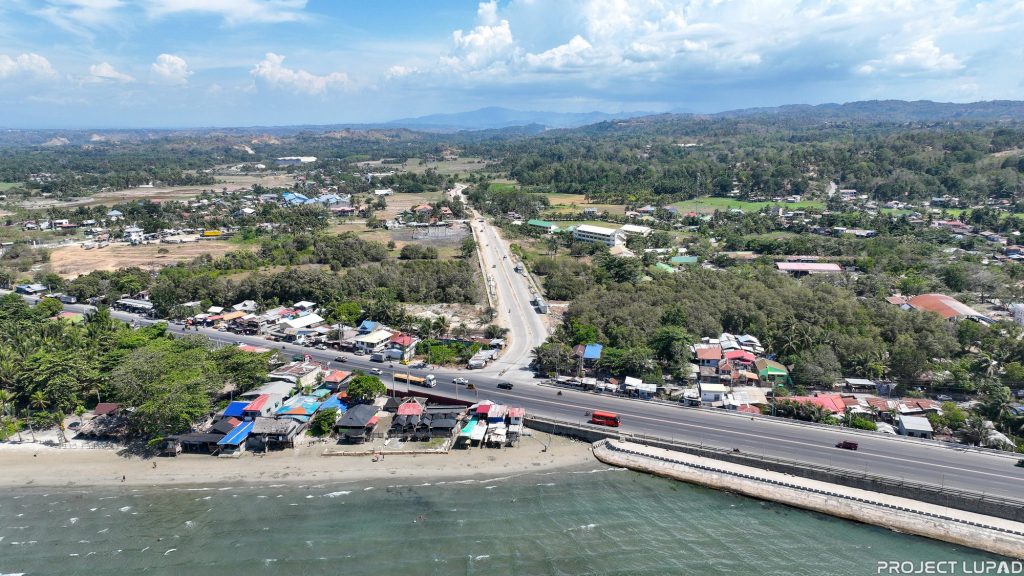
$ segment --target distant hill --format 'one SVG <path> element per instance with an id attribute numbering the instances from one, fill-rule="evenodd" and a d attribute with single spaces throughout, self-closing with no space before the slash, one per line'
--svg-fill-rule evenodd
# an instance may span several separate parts
<path id="1" fill-rule="evenodd" d="M 1007 120 L 1024 121 L 1024 102 L 1003 100 L 962 103 L 949 103 L 929 101 L 872 100 L 838 104 L 832 103 L 816 105 L 788 105 L 776 107 L 743 109 L 723 112 L 710 115 L 716 117 L 776 116 L 814 120 L 838 120 L 892 122 L 919 122 L 969 120 L 978 121 Z"/>
<path id="2" fill-rule="evenodd" d="M 389 126 L 409 128 L 415 130 L 449 132 L 455 131 L 497 129 L 521 126 L 538 125 L 547 128 L 572 128 L 605 121 L 630 118 L 646 115 L 646 112 L 634 112 L 613 114 L 600 112 L 569 113 L 534 111 L 523 111 L 499 107 L 487 107 L 466 112 L 443 114 L 434 114 L 418 117 L 395 120 L 385 124 Z"/>

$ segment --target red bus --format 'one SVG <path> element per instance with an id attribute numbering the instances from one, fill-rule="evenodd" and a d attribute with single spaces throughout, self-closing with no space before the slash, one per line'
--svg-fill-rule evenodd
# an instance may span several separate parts
<path id="1" fill-rule="evenodd" d="M 590 423 L 613 427 L 619 427 L 621 423 L 618 415 L 612 412 L 600 411 L 594 411 L 591 415 Z"/>

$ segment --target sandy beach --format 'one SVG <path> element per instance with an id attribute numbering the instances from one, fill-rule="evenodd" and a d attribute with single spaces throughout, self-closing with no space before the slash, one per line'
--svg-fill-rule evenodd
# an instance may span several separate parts
<path id="1" fill-rule="evenodd" d="M 236 459 L 186 454 L 173 458 L 145 458 L 121 456 L 114 449 L 92 448 L 62 449 L 37 445 L 0 445 L 0 487 L 132 485 L 138 486 L 225 484 L 278 481 L 354 481 L 383 478 L 404 479 L 437 479 L 505 476 L 588 464 L 603 466 L 593 457 L 590 444 L 540 433 L 532 437 L 525 437 L 517 448 L 453 450 L 447 454 L 389 455 L 376 463 L 370 456 L 322 456 L 325 449 L 334 448 L 333 444 L 302 445 L 295 449 L 259 455 L 245 454 Z M 544 443 L 549 443 L 547 451 L 543 451 Z"/>

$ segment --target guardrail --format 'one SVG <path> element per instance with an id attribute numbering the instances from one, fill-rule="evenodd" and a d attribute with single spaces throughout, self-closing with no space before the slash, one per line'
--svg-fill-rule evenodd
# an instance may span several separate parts
<path id="1" fill-rule="evenodd" d="M 797 420 L 790 418 L 761 414 L 753 417 L 777 423 L 842 433 L 874 438 L 913 443 L 951 450 L 967 451 L 1013 459 L 1020 458 L 1020 454 L 1004 450 L 975 446 L 970 446 L 938 440 L 903 436 L 895 436 L 881 432 Z M 749 418 L 753 416 L 725 409 L 688 406 L 678 402 L 652 398 L 648 399 L 636 398 L 626 394 L 611 392 L 594 392 L 575 386 L 544 381 L 537 384 L 546 387 L 567 389 L 595 395 L 655 404 L 675 408 L 740 418 Z"/>
<path id="2" fill-rule="evenodd" d="M 997 496 L 951 488 L 940 485 L 904 480 L 898 480 L 861 471 L 749 453 L 737 452 L 726 449 L 639 434 L 622 433 L 612 428 L 533 416 L 529 416 L 525 423 L 532 429 L 580 438 L 592 442 L 604 439 L 616 439 L 705 457 L 821 481 L 913 499 L 937 505 L 964 510 L 1024 523 L 1024 500 Z"/>
<path id="3" fill-rule="evenodd" d="M 619 446 L 609 442 L 605 444 L 611 450 L 684 466 L 766 483 L 779 486 L 832 497 L 839 498 L 886 508 L 897 511 L 910 512 L 939 520 L 954 522 L 1020 536 L 1024 536 L 1024 531 L 1020 531 L 989 525 L 925 511 L 912 509 L 874 500 L 849 495 L 831 491 L 818 489 L 791 483 L 728 470 L 716 467 L 682 461 L 662 456 L 640 452 Z"/>

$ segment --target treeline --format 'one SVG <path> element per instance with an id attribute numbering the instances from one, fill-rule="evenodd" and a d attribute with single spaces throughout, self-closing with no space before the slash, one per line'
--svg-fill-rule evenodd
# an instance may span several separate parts
<path id="1" fill-rule="evenodd" d="M 477 300 L 477 273 L 469 252 L 460 259 L 438 260 L 434 249 L 411 244 L 403 248 L 404 260 L 390 259 L 386 245 L 361 239 L 352 232 L 340 235 L 287 235 L 267 239 L 256 252 L 240 250 L 217 257 L 203 255 L 191 261 L 164 268 L 154 275 L 137 268 L 92 272 L 65 283 L 57 277 L 50 278 L 53 290 L 61 290 L 82 300 L 99 297 L 111 302 L 123 296 L 147 292 L 159 314 L 177 316 L 189 312 L 178 307 L 185 302 L 198 301 L 225 304 L 251 299 L 268 306 L 306 300 L 324 303 L 357 298 L 376 289 L 385 289 L 399 302 L 436 303 L 471 303 Z M 286 270 L 273 273 L 259 272 L 266 266 L 290 266 Z M 330 269 L 290 267 L 310 264 L 324 265 Z"/>
<path id="2" fill-rule="evenodd" d="M 675 200 L 707 195 L 721 196 L 735 192 L 742 198 L 761 198 L 825 190 L 829 180 L 867 194 L 878 200 L 921 200 L 947 194 L 971 203 L 990 198 L 1021 199 L 1024 195 L 1024 128 L 1018 123 L 981 123 L 936 125 L 931 123 L 890 124 L 865 121 L 841 124 L 756 115 L 742 118 L 662 117 L 622 123 L 604 123 L 571 131 L 555 131 L 526 140 L 492 143 L 491 153 L 503 158 L 501 166 L 510 177 L 527 186 L 542 186 L 554 192 L 586 194 L 590 198 L 621 202 Z"/>
<path id="3" fill-rule="evenodd" d="M 30 308 L 19 295 L 0 297 L 0 364 L 3 368 L 0 395 L 0 440 L 19 434 L 27 436 L 42 428 L 62 427 L 64 417 L 81 413 L 101 401 L 122 403 L 133 410 L 126 411 L 131 433 L 148 439 L 188 430 L 192 424 L 207 416 L 227 391 L 244 392 L 266 381 L 269 354 L 250 354 L 233 347 L 216 348 L 206 337 L 172 338 L 166 331 L 165 323 L 135 330 L 112 318 L 105 308 L 90 314 L 80 323 L 50 318 L 62 308 L 56 300 L 46 300 Z"/>

